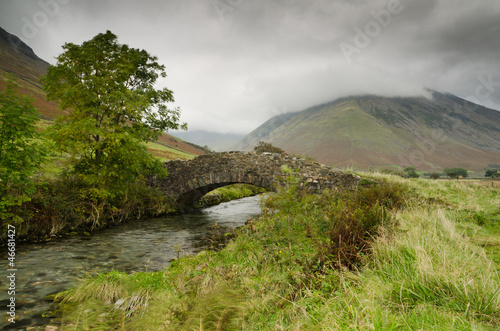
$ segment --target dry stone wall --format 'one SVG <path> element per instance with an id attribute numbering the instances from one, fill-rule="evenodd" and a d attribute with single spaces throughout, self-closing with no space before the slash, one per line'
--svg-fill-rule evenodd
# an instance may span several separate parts
<path id="1" fill-rule="evenodd" d="M 293 171 L 299 182 L 300 187 L 313 193 L 328 188 L 334 190 L 345 188 L 354 188 L 358 183 L 360 178 L 355 175 L 315 162 L 286 155 L 266 153 L 261 154 L 237 152 L 225 152 L 206 155 L 202 155 L 188 161 L 175 160 L 164 163 L 169 175 L 164 179 L 157 179 L 154 184 L 162 190 L 164 194 L 171 196 L 183 204 L 192 205 L 205 194 L 216 188 L 236 183 L 246 183 L 274 190 L 285 184 L 285 178 L 291 174 L 285 172 L 283 166 Z"/>

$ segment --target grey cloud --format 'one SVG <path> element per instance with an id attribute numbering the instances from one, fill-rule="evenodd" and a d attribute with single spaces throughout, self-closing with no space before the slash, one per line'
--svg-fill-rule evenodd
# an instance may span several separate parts
<path id="1" fill-rule="evenodd" d="M 24 39 L 40 56 L 49 61 L 60 53 L 63 42 L 80 43 L 108 29 L 118 35 L 120 42 L 148 50 L 166 65 L 168 77 L 161 83 L 174 91 L 177 105 L 183 109 L 183 119 L 194 129 L 246 133 L 273 115 L 288 111 L 295 111 L 350 94 L 421 95 L 427 87 L 456 94 L 462 97 L 473 97 L 482 80 L 491 76 L 492 83 L 487 97 L 480 100 L 485 106 L 500 108 L 500 64 L 500 3 L 496 0 L 473 2 L 466 0 L 399 0 L 401 11 L 391 17 L 388 26 L 379 26 L 380 32 L 371 38 L 368 46 L 360 47 L 349 65 L 339 44 L 346 43 L 353 45 L 358 29 L 363 30 L 370 24 L 377 24 L 374 14 L 387 10 L 388 6 L 398 4 L 397 0 L 240 0 L 96 1 L 70 1 L 32 38 Z M 2 2 L 0 16 L 2 27 L 21 37 L 22 17 L 31 17 L 41 8 L 37 3 L 21 1 Z M 39 0 L 47 2 L 60 0 Z"/>

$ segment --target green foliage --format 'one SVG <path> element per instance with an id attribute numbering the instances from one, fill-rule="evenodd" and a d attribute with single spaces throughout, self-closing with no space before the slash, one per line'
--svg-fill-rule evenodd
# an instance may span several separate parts
<path id="1" fill-rule="evenodd" d="M 403 171 L 405 172 L 406 176 L 406 178 L 419 178 L 419 176 L 417 172 L 416 173 L 416 168 L 413 166 L 408 166 L 410 167 L 406 167 Z"/>
<path id="2" fill-rule="evenodd" d="M 302 197 L 294 192 L 298 189 L 292 185 L 286 193 L 282 193 L 278 199 L 268 199 L 266 207 L 277 208 L 281 212 L 286 213 L 289 219 L 295 219 L 295 226 L 299 225 L 304 228 L 307 234 L 312 240 L 312 246 L 316 251 L 313 257 L 305 263 L 305 274 L 312 272 L 324 272 L 325 268 L 353 268 L 358 265 L 362 257 L 370 247 L 371 242 L 378 232 L 380 226 L 384 225 L 388 226 L 391 221 L 387 211 L 403 207 L 407 195 L 405 186 L 386 182 L 378 183 L 369 180 L 369 185 L 361 185 L 357 190 L 338 193 L 324 193 L 316 198 Z M 306 222 L 301 225 L 299 214 L 305 214 L 309 215 Z M 311 200 L 315 202 L 312 206 L 308 206 Z"/>
<path id="3" fill-rule="evenodd" d="M 15 91 L 16 84 L 12 80 L 8 80 L 4 91 L 0 93 L 0 219 L 6 220 L 22 221 L 22 217 L 12 212 L 12 208 L 30 200 L 30 195 L 34 193 L 35 189 L 32 177 L 42 161 L 44 154 L 42 146 L 34 139 L 38 137 L 35 124 L 38 119 L 38 113 L 29 98 L 18 96 Z"/>
<path id="4" fill-rule="evenodd" d="M 262 193 L 266 191 L 266 189 L 258 187 L 248 184 L 234 184 L 223 187 L 218 188 L 210 192 L 205 195 L 198 201 L 198 205 L 203 207 L 220 204 L 220 203 L 251 196 Z"/>
<path id="5" fill-rule="evenodd" d="M 485 177 L 492 177 L 494 178 L 500 176 L 500 166 L 490 165 L 488 166 L 490 167 L 485 168 Z"/>
<path id="6" fill-rule="evenodd" d="M 401 171 L 393 170 L 385 168 L 380 170 L 381 173 L 386 174 L 391 174 L 400 176 L 404 178 L 418 178 L 420 177 L 418 173 L 416 171 L 416 167 L 412 166 L 408 166 Z"/>
<path id="7" fill-rule="evenodd" d="M 281 148 L 273 146 L 271 143 L 267 143 L 263 141 L 260 141 L 257 146 L 254 147 L 254 151 L 258 154 L 261 154 L 265 152 L 283 154 L 284 152 Z"/>
<path id="8" fill-rule="evenodd" d="M 42 80 L 49 100 L 57 100 L 62 109 L 70 109 L 69 114 L 59 118 L 49 130 L 49 136 L 60 151 L 69 153 L 72 170 L 95 189 L 88 192 L 88 198 L 98 203 L 110 194 L 122 189 L 123 185 L 135 179 L 140 175 L 154 174 L 165 175 L 161 162 L 148 153 L 143 143 L 157 139 L 161 132 L 170 129 L 184 128 L 185 124 L 179 124 L 180 109 L 168 109 L 165 104 L 173 101 L 173 92 L 165 88 L 158 90 L 153 88 L 158 78 L 166 76 L 163 65 L 156 63 L 157 58 L 148 54 L 145 50 L 141 50 L 117 43 L 117 37 L 109 31 L 79 45 L 66 43 L 56 65 L 50 67 Z"/>
<path id="9" fill-rule="evenodd" d="M 438 173 L 434 172 L 435 173 L 432 173 L 429 175 L 431 179 L 434 179 L 435 180 L 440 178 L 442 176 Z"/>
<path id="10" fill-rule="evenodd" d="M 453 168 L 446 168 L 444 169 L 444 173 L 449 177 L 454 179 L 463 178 L 467 178 L 468 176 L 468 172 L 467 170 L 462 168 L 455 167 Z"/>

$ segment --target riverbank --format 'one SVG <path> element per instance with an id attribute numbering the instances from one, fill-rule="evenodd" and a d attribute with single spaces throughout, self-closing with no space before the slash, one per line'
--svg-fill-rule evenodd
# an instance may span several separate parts
<path id="1" fill-rule="evenodd" d="M 49 295 L 61 292 L 77 285 L 80 278 L 98 271 L 103 272 L 118 270 L 129 273 L 159 271 L 169 266 L 171 260 L 188 255 L 193 255 L 204 249 L 220 249 L 225 243 L 230 241 L 232 229 L 245 225 L 247 219 L 261 215 L 260 197 L 250 197 L 207 208 L 196 214 L 169 215 L 164 217 L 143 219 L 137 222 L 127 222 L 117 226 L 96 231 L 92 236 L 73 236 L 59 240 L 55 239 L 48 242 L 16 245 L 16 266 L 21 267 L 16 274 L 16 324 L 5 323 L 0 325 L 0 330 L 22 330 L 31 326 L 36 330 L 44 330 L 43 325 L 47 324 L 56 306 L 44 298 Z M 6 302 L 10 299 L 8 282 L 1 282 L 0 287 L 0 303 Z M 8 251 L 4 250 L 0 255 L 4 261 L 8 261 Z"/>
<path id="2" fill-rule="evenodd" d="M 498 328 L 500 321 L 500 308 L 498 266 L 492 261 L 499 249 L 490 245 L 488 253 L 483 247 L 485 242 L 498 242 L 498 230 L 500 196 L 498 189 L 453 181 L 411 180 L 389 175 L 364 174 L 382 182 L 341 195 L 326 192 L 318 196 L 298 193 L 292 188 L 268 199 L 262 216 L 249 223 L 224 250 L 217 252 L 203 251 L 195 256 L 178 259 L 167 269 L 159 272 L 127 274 L 119 272 L 98 274 L 83 280 L 79 286 L 60 295 L 62 322 L 68 329 L 102 328 L 109 329 L 120 327 L 133 330 L 228 329 L 299 329 L 309 330 L 332 329 L 340 330 L 355 329 L 416 329 L 493 330 Z"/>
<path id="3" fill-rule="evenodd" d="M 50 178 L 40 179 L 36 182 L 35 191 L 30 200 L 11 209 L 22 221 L 11 221 L 7 223 L 16 227 L 16 241 L 21 242 L 41 242 L 67 238 L 79 235 L 89 236 L 99 230 L 119 225 L 126 222 L 135 222 L 145 218 L 180 214 L 181 212 L 177 203 L 154 188 L 149 187 L 143 182 L 129 183 L 126 188 L 125 193 L 115 197 L 107 197 L 99 199 L 92 199 L 86 196 L 87 189 L 76 178 L 69 176 L 61 176 L 61 178 Z M 220 188 L 208 193 L 195 208 L 204 208 L 233 200 L 255 195 L 265 192 L 266 190 L 252 185 L 242 184 L 236 184 Z M 7 230 L 0 239 L 0 246 L 7 243 Z"/>
<path id="4" fill-rule="evenodd" d="M 59 237 L 66 237 L 76 235 L 89 235 L 98 230 L 125 222 L 136 221 L 146 217 L 155 217 L 163 215 L 179 213 L 176 202 L 163 195 L 159 190 L 149 187 L 144 180 L 138 179 L 132 182 L 120 183 L 120 189 L 112 189 L 105 187 L 94 187 L 86 183 L 76 176 L 68 174 L 64 174 L 55 178 L 41 177 L 34 182 L 34 191 L 29 200 L 19 205 L 11 206 L 9 211 L 16 217 L 9 220 L 2 220 L 2 226 L 10 225 L 16 227 L 16 241 L 40 242 Z M 1 238 L 0 242 L 6 243 L 6 231 Z"/>

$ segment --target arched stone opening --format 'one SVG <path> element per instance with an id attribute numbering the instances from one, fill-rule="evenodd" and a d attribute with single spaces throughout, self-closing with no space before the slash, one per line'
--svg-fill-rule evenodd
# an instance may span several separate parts
<path id="1" fill-rule="evenodd" d="M 266 189 L 267 190 L 275 190 L 275 188 L 271 181 L 266 180 L 261 178 L 257 178 L 259 179 L 251 182 L 245 181 L 233 181 L 214 183 L 196 187 L 179 195 L 176 201 L 182 206 L 194 206 L 198 205 L 198 201 L 204 196 L 208 193 L 218 188 L 224 187 L 235 184 L 247 184 Z"/>

